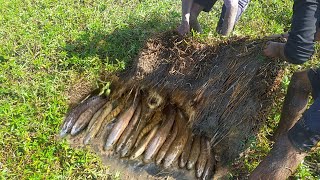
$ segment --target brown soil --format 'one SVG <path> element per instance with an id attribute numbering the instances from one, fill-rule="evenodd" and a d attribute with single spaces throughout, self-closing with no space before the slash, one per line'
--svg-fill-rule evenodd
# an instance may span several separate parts
<path id="1" fill-rule="evenodd" d="M 264 43 L 263 40 L 253 40 L 246 38 L 232 38 L 227 41 L 210 45 L 197 42 L 191 39 L 185 39 L 172 32 L 166 32 L 147 41 L 145 46 L 133 63 L 126 71 L 118 73 L 116 78 L 112 78 L 112 89 L 111 100 L 118 98 L 123 92 L 127 92 L 134 88 L 142 91 L 148 98 L 142 99 L 149 104 L 156 104 L 161 99 L 167 104 L 173 104 L 183 112 L 189 119 L 188 124 L 193 133 L 206 137 L 210 139 L 212 149 L 218 162 L 218 167 L 224 167 L 231 162 L 243 151 L 249 137 L 255 135 L 259 127 L 265 122 L 275 97 L 276 97 L 282 74 L 282 67 L 275 62 L 264 58 L 261 54 L 261 50 Z M 175 169 L 172 174 L 189 174 L 186 170 Z M 113 160 L 103 157 L 107 164 L 114 164 Z M 130 161 L 115 159 L 124 164 L 130 164 Z M 148 171 L 147 166 L 137 165 L 135 166 Z M 94 148 L 98 153 L 103 153 L 102 149 Z M 81 141 L 74 141 L 75 145 Z M 121 165 L 120 169 L 126 167 Z"/>

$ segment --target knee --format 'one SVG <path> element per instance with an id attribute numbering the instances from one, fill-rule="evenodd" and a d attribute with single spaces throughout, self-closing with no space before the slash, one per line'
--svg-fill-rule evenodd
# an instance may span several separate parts
<path id="1" fill-rule="evenodd" d="M 294 90 L 295 91 L 299 92 L 310 93 L 311 91 L 311 85 L 310 81 L 308 77 L 308 70 L 305 71 L 295 72 L 292 76 L 290 83 L 290 88 Z"/>

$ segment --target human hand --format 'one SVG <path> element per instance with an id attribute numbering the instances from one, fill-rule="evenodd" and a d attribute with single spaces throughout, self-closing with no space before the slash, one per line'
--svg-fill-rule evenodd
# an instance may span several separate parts
<path id="1" fill-rule="evenodd" d="M 274 42 L 272 41 L 268 41 L 264 47 L 263 52 L 264 55 L 271 58 L 283 58 L 283 54 L 284 48 L 285 43 Z"/>

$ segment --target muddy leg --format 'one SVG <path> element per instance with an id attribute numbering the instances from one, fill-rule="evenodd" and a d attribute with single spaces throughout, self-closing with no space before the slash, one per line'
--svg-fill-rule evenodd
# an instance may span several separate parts
<path id="1" fill-rule="evenodd" d="M 193 3 L 193 4 L 191 8 L 190 21 L 190 28 L 197 32 L 202 33 L 202 29 L 198 21 L 198 19 L 197 19 L 200 13 L 204 8 L 204 7 L 196 3 Z"/>
<path id="2" fill-rule="evenodd" d="M 193 0 L 182 0 L 182 16 L 181 23 L 177 29 L 178 33 L 181 35 L 185 35 L 190 32 L 190 13 L 193 2 Z"/>
<path id="3" fill-rule="evenodd" d="M 301 152 L 295 148 L 289 140 L 287 133 L 278 138 L 280 139 L 275 143 L 273 148 L 268 155 L 258 166 L 250 175 L 249 180 L 258 180 L 262 179 L 271 180 L 282 180 L 286 179 L 293 173 L 304 158 L 308 153 Z"/>
<path id="4" fill-rule="evenodd" d="M 287 132 L 297 121 L 303 112 L 305 111 L 308 100 L 308 97 L 311 92 L 311 85 L 307 73 L 309 71 L 303 71 L 301 72 L 297 72 L 293 75 L 290 83 L 288 89 L 287 94 L 285 98 L 281 115 L 281 118 L 273 137 L 273 140 L 275 140 L 283 134 Z"/>

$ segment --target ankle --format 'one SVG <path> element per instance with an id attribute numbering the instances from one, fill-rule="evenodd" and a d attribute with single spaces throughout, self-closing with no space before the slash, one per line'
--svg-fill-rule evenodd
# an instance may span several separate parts
<path id="1" fill-rule="evenodd" d="M 188 13 L 184 15 L 183 14 L 181 22 L 184 23 L 185 23 L 189 24 L 190 22 L 190 13 Z"/>

